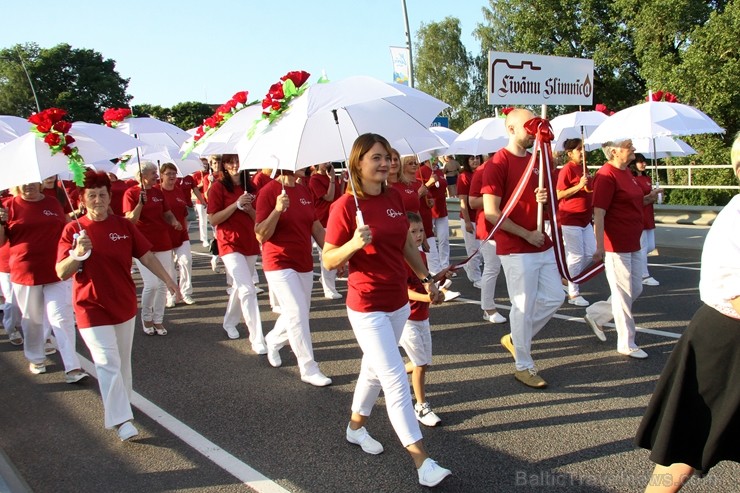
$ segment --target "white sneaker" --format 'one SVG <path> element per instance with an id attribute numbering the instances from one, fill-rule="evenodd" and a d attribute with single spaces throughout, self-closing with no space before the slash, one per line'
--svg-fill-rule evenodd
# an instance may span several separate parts
<path id="1" fill-rule="evenodd" d="M 332 380 L 319 371 L 310 375 L 305 375 L 301 376 L 301 380 L 305 383 L 318 387 L 324 387 L 332 384 Z"/>
<path id="2" fill-rule="evenodd" d="M 271 308 L 271 309 L 273 313 L 280 314 L 282 313 L 281 307 L 278 305 L 276 305 Z"/>
<path id="3" fill-rule="evenodd" d="M 568 302 L 569 304 L 582 307 L 589 306 L 590 303 L 581 296 L 580 295 L 573 298 L 568 297 Z"/>
<path id="4" fill-rule="evenodd" d="M 279 353 L 279 349 L 275 347 L 267 345 L 267 357 L 268 361 L 271 366 L 276 368 L 282 366 L 282 361 Z"/>
<path id="5" fill-rule="evenodd" d="M 58 351 L 57 350 L 54 343 L 51 338 L 47 339 L 44 345 L 44 350 L 46 356 L 54 354 Z"/>
<path id="6" fill-rule="evenodd" d="M 210 248 L 210 243 L 206 241 L 202 242 L 202 244 L 203 248 L 207 248 L 206 249 Z"/>
<path id="7" fill-rule="evenodd" d="M 255 289 L 255 293 L 258 295 L 264 293 L 264 289 L 256 286 Z"/>
<path id="8" fill-rule="evenodd" d="M 450 279 L 446 279 L 443 283 L 437 285 L 440 290 L 444 289 L 448 289 L 451 286 L 452 282 Z"/>
<path id="9" fill-rule="evenodd" d="M 444 293 L 444 300 L 445 302 L 453 300 L 459 297 L 461 294 L 460 292 L 445 290 Z"/>
<path id="10" fill-rule="evenodd" d="M 212 256 L 210 262 L 211 267 L 214 272 L 218 271 L 217 270 L 218 261 L 218 257 L 216 256 Z"/>
<path id="11" fill-rule="evenodd" d="M 363 451 L 370 454 L 377 455 L 384 451 L 382 444 L 381 444 L 370 436 L 364 426 L 356 430 L 352 430 L 348 425 L 346 432 L 346 437 L 347 441 L 353 444 L 359 445 Z"/>
<path id="12" fill-rule="evenodd" d="M 252 345 L 252 349 L 256 354 L 260 355 L 264 355 L 268 353 L 266 346 L 263 344 L 258 342 L 253 344 Z"/>
<path id="13" fill-rule="evenodd" d="M 174 299 L 167 299 L 165 307 L 167 308 L 171 308 L 175 307 L 176 304 Z"/>
<path id="14" fill-rule="evenodd" d="M 185 295 L 187 296 L 183 296 L 183 302 L 188 305 L 191 305 L 195 303 L 193 299 L 189 296 Z"/>
<path id="15" fill-rule="evenodd" d="M 419 483 L 424 486 L 433 487 L 437 485 L 447 477 L 452 474 L 450 470 L 440 467 L 432 458 L 428 458 L 423 462 L 422 466 L 417 469 L 419 479 Z"/>
<path id="16" fill-rule="evenodd" d="M 423 404 L 416 403 L 414 407 L 416 414 L 417 420 L 426 426 L 432 427 L 437 425 L 437 424 L 441 423 L 441 419 L 433 412 L 428 402 L 422 403 Z"/>
<path id="17" fill-rule="evenodd" d="M 652 286 L 659 286 L 660 284 L 659 282 L 652 277 L 645 277 L 647 278 L 643 278 L 642 283 L 643 285 Z"/>
<path id="18" fill-rule="evenodd" d="M 645 351 L 639 348 L 631 348 L 626 351 L 618 350 L 618 353 L 624 355 L 634 358 L 639 359 L 645 359 L 649 356 Z"/>
<path id="19" fill-rule="evenodd" d="M 119 426 L 117 431 L 120 441 L 126 441 L 138 435 L 139 433 L 135 426 L 129 421 L 127 421 Z"/>
<path id="20" fill-rule="evenodd" d="M 29 369 L 32 374 L 36 374 L 36 375 L 44 373 L 46 373 L 46 365 L 43 363 L 38 364 L 34 363 L 30 363 L 29 365 Z"/>
<path id="21" fill-rule="evenodd" d="M 325 291 L 324 296 L 326 299 L 337 300 L 342 298 L 343 296 L 339 293 L 335 291 Z"/>
<path id="22" fill-rule="evenodd" d="M 594 319 L 588 314 L 584 315 L 584 319 L 587 324 L 592 330 L 596 337 L 604 343 L 607 339 L 602 327 L 596 323 Z"/>
<path id="23" fill-rule="evenodd" d="M 73 370 L 65 374 L 65 382 L 69 384 L 73 384 L 79 382 L 85 378 L 89 377 L 89 374 L 82 370 L 78 369 L 79 370 Z"/>
<path id="24" fill-rule="evenodd" d="M 17 328 L 14 328 L 11 333 L 10 331 L 8 338 L 9 336 L 10 343 L 15 346 L 19 346 L 23 345 L 23 338 L 20 332 Z"/>
<path id="25" fill-rule="evenodd" d="M 480 289 L 482 288 L 482 281 L 478 280 L 472 283 L 475 288 Z"/>
<path id="26" fill-rule="evenodd" d="M 235 327 L 224 327 L 224 329 L 227 333 L 229 339 L 237 339 L 241 336 L 240 335 L 238 331 Z"/>
<path id="27" fill-rule="evenodd" d="M 507 318 L 502 315 L 498 312 L 488 315 L 484 309 L 483 314 L 483 320 L 485 320 L 495 324 L 499 324 L 507 322 Z"/>

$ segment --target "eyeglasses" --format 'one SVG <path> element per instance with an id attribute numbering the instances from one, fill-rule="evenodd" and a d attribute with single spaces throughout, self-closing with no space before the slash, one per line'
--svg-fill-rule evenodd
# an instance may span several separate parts
<path id="1" fill-rule="evenodd" d="M 177 175 L 177 173 L 175 172 L 166 172 L 161 175 L 171 177 L 176 177 Z"/>

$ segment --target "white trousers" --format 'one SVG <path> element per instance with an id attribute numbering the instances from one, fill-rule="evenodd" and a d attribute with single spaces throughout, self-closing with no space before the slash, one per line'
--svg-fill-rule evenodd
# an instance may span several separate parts
<path id="1" fill-rule="evenodd" d="M 21 324 L 24 336 L 24 350 L 26 358 L 33 363 L 40 364 L 44 362 L 46 358 L 44 351 L 45 334 L 44 329 L 44 318 L 47 318 L 53 332 L 66 372 L 82 368 L 76 350 L 75 322 L 72 304 L 72 279 L 62 281 L 42 285 L 30 286 L 13 284 L 13 289 L 22 317 Z"/>
<path id="2" fill-rule="evenodd" d="M 106 428 L 112 428 L 134 418 L 130 403 L 132 388 L 131 354 L 135 325 L 135 317 L 120 324 L 99 326 L 81 329 L 80 334 L 89 350 L 96 369 L 97 377 L 104 408 L 104 422 Z"/>
<path id="3" fill-rule="evenodd" d="M 646 229 L 642 231 L 640 240 L 641 250 L 640 252 L 642 261 L 641 278 L 645 278 L 650 277 L 648 266 L 648 254 L 656 248 L 655 241 L 655 229 Z"/>
<path id="4" fill-rule="evenodd" d="M 143 265 L 138 259 L 134 259 L 141 275 L 144 284 L 141 296 L 141 317 L 143 322 L 152 322 L 159 325 L 163 322 L 167 290 L 165 283 Z M 152 252 L 163 267 L 170 273 L 174 269 L 171 250 L 159 252 Z"/>
<path id="5" fill-rule="evenodd" d="M 436 241 L 440 270 L 447 268 L 450 264 L 449 224 L 447 215 L 446 217 L 434 218 L 433 222 L 435 234 L 435 237 L 430 239 L 430 241 Z"/>
<path id="6" fill-rule="evenodd" d="M 592 225 L 588 224 L 586 227 L 564 225 L 561 227 L 563 242 L 566 252 L 566 260 L 568 271 L 571 276 L 575 276 L 581 272 L 589 265 L 596 248 L 595 236 Z M 569 295 L 574 298 L 580 295 L 579 285 L 574 283 L 569 282 Z"/>
<path id="7" fill-rule="evenodd" d="M 427 243 L 429 247 L 429 251 L 426 255 L 427 259 L 427 262 L 430 273 L 434 274 L 439 273 L 442 269 L 439 257 L 439 253 L 437 247 L 437 243 L 435 237 L 427 237 Z"/>
<path id="8" fill-rule="evenodd" d="M 9 273 L 0 272 L 0 289 L 5 301 L 3 308 L 3 325 L 8 335 L 15 329 L 21 327 L 21 313 L 19 309 L 14 295 Z"/>
<path id="9" fill-rule="evenodd" d="M 500 257 L 505 274 L 508 291 L 512 306 L 510 316 L 511 334 L 515 352 L 516 369 L 520 371 L 535 367 L 531 354 L 531 343 L 533 338 L 544 326 L 563 303 L 564 295 L 561 285 L 561 278 L 556 266 L 553 249 L 551 248 L 543 252 L 504 255 Z"/>
<path id="10" fill-rule="evenodd" d="M 223 327 L 228 328 L 236 328 L 242 317 L 248 329 L 250 344 L 265 344 L 265 340 L 262 327 L 256 291 L 253 281 L 253 275 L 256 270 L 257 255 L 248 256 L 235 252 L 221 256 L 228 276 L 232 278 L 231 290 L 224 318 Z"/>
<path id="11" fill-rule="evenodd" d="M 598 325 L 604 325 L 613 319 L 618 336 L 617 347 L 618 351 L 625 351 L 639 347 L 635 344 L 635 324 L 632 312 L 632 305 L 642 292 L 642 278 L 640 274 L 642 266 L 641 251 L 622 253 L 606 252 L 604 261 L 606 275 L 611 295 L 608 300 L 594 303 L 586 308 L 586 312 Z"/>
<path id="12" fill-rule="evenodd" d="M 280 349 L 288 342 L 296 357 L 301 376 L 309 376 L 320 371 L 314 357 L 310 329 L 309 317 L 313 279 L 313 272 L 299 273 L 292 269 L 284 269 L 275 271 L 265 271 L 265 276 L 269 285 L 281 308 L 281 312 L 273 328 L 267 335 L 265 339 L 268 345 Z"/>
<path id="13" fill-rule="evenodd" d="M 318 255 L 318 259 L 321 270 L 321 276 L 320 278 L 324 293 L 325 296 L 329 296 L 332 294 L 337 292 L 336 286 L 336 282 L 337 270 L 327 270 L 324 266 L 322 260 L 322 249 L 318 247 L 318 246 L 314 240 L 313 245 Z"/>
<path id="14" fill-rule="evenodd" d="M 391 423 L 403 446 L 406 447 L 420 440 L 422 436 L 414 411 L 405 366 L 398 347 L 399 341 L 410 312 L 409 304 L 393 312 L 357 312 L 347 308 L 348 317 L 358 343 L 363 353 L 360 372 L 353 395 L 352 412 L 369 417 L 382 389 L 385 397 L 387 412 Z"/>
<path id="15" fill-rule="evenodd" d="M 468 278 L 470 282 L 476 282 L 481 280 L 481 266 L 482 256 L 479 250 L 464 266 Z M 480 245 L 481 241 L 476 238 L 474 233 L 470 233 L 465 230 L 464 222 L 462 223 L 463 237 L 467 256 L 472 255 Z"/>
<path id="16" fill-rule="evenodd" d="M 179 274 L 179 279 L 178 283 L 180 291 L 183 296 L 191 296 L 193 291 L 192 282 L 192 253 L 189 241 L 184 241 L 180 246 L 172 250 L 172 258 L 168 265 L 172 267 L 168 269 L 173 280 L 177 280 Z M 167 300 L 174 300 L 174 296 L 168 291 L 166 297 Z"/>
<path id="17" fill-rule="evenodd" d="M 199 239 L 201 243 L 208 243 L 208 226 L 207 209 L 207 205 L 203 204 L 194 204 L 194 206 L 197 216 L 199 228 Z"/>
<path id="18" fill-rule="evenodd" d="M 495 310 L 495 290 L 498 276 L 502 265 L 501 260 L 496 253 L 496 243 L 492 240 L 488 240 L 481 245 L 480 252 L 483 259 L 483 270 L 481 278 L 481 308 L 484 310 Z"/>

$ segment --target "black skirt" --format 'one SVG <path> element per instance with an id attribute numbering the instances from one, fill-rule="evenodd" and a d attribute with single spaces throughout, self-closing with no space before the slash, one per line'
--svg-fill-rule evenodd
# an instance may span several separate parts
<path id="1" fill-rule="evenodd" d="M 696 313 L 674 349 L 663 371 L 637 432 L 635 443 L 639 446 L 651 450 L 650 460 L 665 466 L 675 463 L 685 463 L 694 468 L 700 476 L 722 460 L 740 461 L 740 321 L 726 316 L 704 304 Z"/>

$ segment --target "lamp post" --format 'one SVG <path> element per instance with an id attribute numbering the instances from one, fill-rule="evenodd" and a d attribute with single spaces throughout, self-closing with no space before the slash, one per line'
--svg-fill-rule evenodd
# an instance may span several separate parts
<path id="1" fill-rule="evenodd" d="M 404 18 L 405 32 L 406 38 L 406 42 L 409 55 L 409 83 L 410 87 L 414 88 L 414 79 L 413 60 L 411 39 L 408 18 L 405 0 L 401 0 L 402 7 Z"/>
<path id="2" fill-rule="evenodd" d="M 40 106 L 34 86 L 29 74 L 27 70 L 22 56 L 20 50 L 19 46 L 16 46 L 16 49 L 21 66 L 28 80 L 34 99 L 37 108 L 37 112 L 41 112 Z"/>

